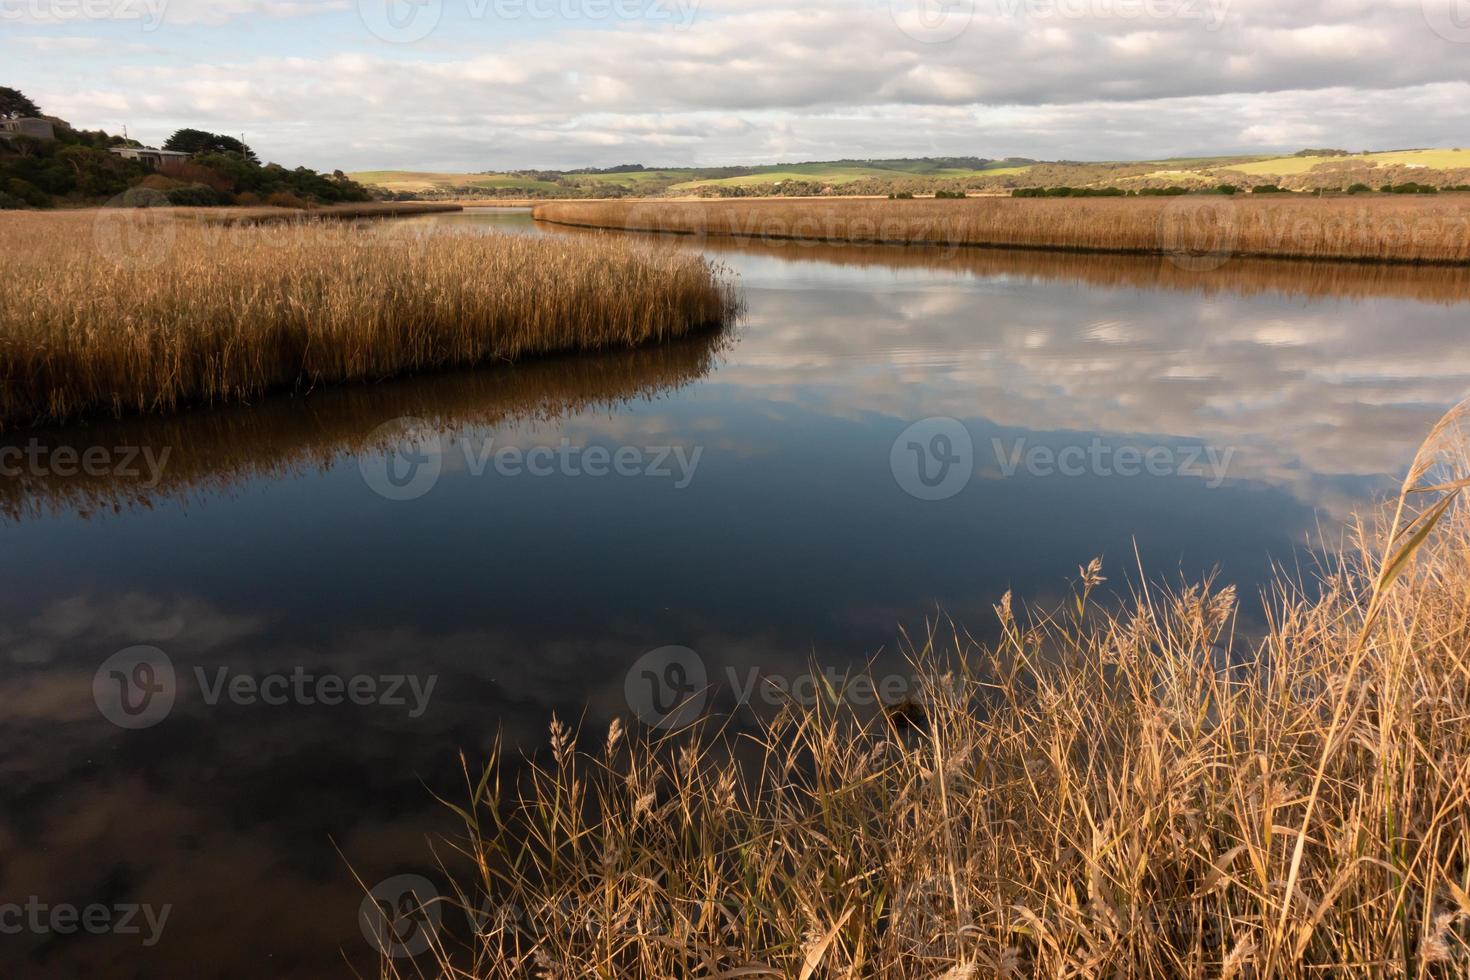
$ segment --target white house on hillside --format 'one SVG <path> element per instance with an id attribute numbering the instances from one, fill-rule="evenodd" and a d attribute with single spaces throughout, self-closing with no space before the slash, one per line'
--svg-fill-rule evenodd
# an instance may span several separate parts
<path id="1" fill-rule="evenodd" d="M 163 150 L 146 147 L 113 147 L 111 152 L 129 160 L 133 160 L 141 162 L 152 169 L 156 169 L 167 163 L 182 162 L 190 158 L 190 154 L 183 152 Z"/>

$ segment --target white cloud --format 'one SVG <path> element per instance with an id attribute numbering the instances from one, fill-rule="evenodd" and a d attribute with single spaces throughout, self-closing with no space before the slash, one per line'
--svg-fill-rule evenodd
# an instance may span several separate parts
<path id="1" fill-rule="evenodd" d="M 318 12 L 332 16 L 302 19 L 292 48 L 264 45 L 228 64 L 188 58 L 176 40 L 169 59 L 107 65 L 105 83 L 81 87 L 66 81 L 66 60 L 83 58 L 84 36 L 52 48 L 52 69 L 27 88 L 49 108 L 82 124 L 112 120 L 93 119 L 99 91 L 124 93 L 132 126 L 152 131 L 187 124 L 251 133 L 269 157 L 321 166 L 423 166 L 472 168 L 624 162 L 750 162 L 772 158 L 943 153 L 1090 158 L 1251 149 L 1288 149 L 1324 141 L 1355 147 L 1454 143 L 1465 131 L 1466 51 L 1432 32 L 1416 0 L 1311 0 L 1291 5 L 1245 0 L 977 0 L 974 15 L 954 39 L 931 44 L 900 29 L 885 0 L 817 0 L 798 9 L 772 3 L 705 0 L 691 29 L 641 22 L 531 24 L 528 37 L 507 38 L 513 25 L 490 16 L 495 7 L 445 0 L 439 29 L 419 44 L 391 45 L 372 36 L 347 0 L 171 0 L 167 23 L 201 25 Z"/>

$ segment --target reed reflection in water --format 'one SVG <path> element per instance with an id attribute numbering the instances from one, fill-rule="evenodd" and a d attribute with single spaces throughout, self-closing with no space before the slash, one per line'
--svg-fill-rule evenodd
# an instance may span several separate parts
<path id="1" fill-rule="evenodd" d="M 469 428 L 551 420 L 591 409 L 656 398 L 707 376 L 731 334 L 718 331 L 639 349 L 529 361 L 515 366 L 438 373 L 376 384 L 327 387 L 310 395 L 270 397 L 255 405 L 90 423 L 62 428 L 0 433 L 0 460 L 11 463 L 0 483 L 0 516 L 10 520 L 69 512 L 86 515 L 202 493 L 227 493 L 231 487 L 253 480 L 278 480 L 305 472 L 325 470 L 345 457 L 382 452 L 397 441 L 395 419 L 421 419 L 448 436 Z M 79 464 L 68 464 L 62 473 L 45 462 L 58 458 L 82 460 L 93 447 L 103 447 L 113 462 L 131 459 L 130 473 L 88 471 Z"/>

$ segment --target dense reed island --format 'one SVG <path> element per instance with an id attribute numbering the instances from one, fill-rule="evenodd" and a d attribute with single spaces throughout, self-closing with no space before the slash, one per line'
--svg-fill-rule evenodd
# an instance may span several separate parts
<path id="1" fill-rule="evenodd" d="M 929 682 L 925 696 L 879 712 L 858 707 L 857 684 L 816 685 L 813 697 L 660 736 L 635 721 L 583 735 L 553 719 L 549 749 L 517 779 L 471 769 L 459 849 L 478 863 L 460 898 L 476 911 L 474 955 L 448 976 L 752 976 L 944 978 L 1093 976 L 1170 977 L 1464 976 L 1470 960 L 1470 512 L 1457 502 L 1465 467 L 1464 408 L 1441 424 L 1414 464 L 1386 537 L 1367 528 L 1348 535 L 1357 544 L 1309 591 L 1281 578 L 1263 636 L 1238 635 L 1234 589 L 1144 590 L 1121 602 L 1103 598 L 1106 569 L 1093 562 L 1058 608 L 1032 616 L 1001 602 L 996 643 L 930 637 L 913 655 Z"/>
<path id="2" fill-rule="evenodd" d="M 327 383 L 380 379 L 422 370 L 514 360 L 528 355 L 623 348 L 673 339 L 728 320 L 737 305 L 732 285 L 700 255 L 625 241 L 574 241 L 511 236 L 400 233 L 392 224 L 308 223 L 222 228 L 173 219 L 165 208 L 61 215 L 0 214 L 0 258 L 7 272 L 7 297 L 0 309 L 0 425 L 11 427 L 98 413 L 121 415 L 250 400 L 274 390 L 306 390 Z"/>
<path id="3" fill-rule="evenodd" d="M 1239 255 L 1283 258 L 1455 264 L 1470 263 L 1470 200 L 1454 196 L 1354 198 L 1188 195 L 1180 197 L 921 200 L 776 200 L 688 202 L 562 202 L 537 205 L 533 216 L 542 221 L 596 228 L 771 241 L 804 240 L 838 243 L 923 244 L 952 247 L 973 246 L 1181 255 L 1204 266 Z"/>

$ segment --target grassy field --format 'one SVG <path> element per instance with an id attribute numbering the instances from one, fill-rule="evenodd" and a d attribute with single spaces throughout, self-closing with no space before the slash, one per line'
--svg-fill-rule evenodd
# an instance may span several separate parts
<path id="1" fill-rule="evenodd" d="M 389 191 L 413 193 L 436 192 L 447 193 L 455 189 L 468 187 L 486 190 L 515 189 L 554 192 L 560 188 L 552 182 L 502 175 L 444 173 L 405 171 L 369 171 L 348 175 L 351 179 L 369 186 L 379 187 Z"/>
<path id="2" fill-rule="evenodd" d="M 676 202 L 563 202 L 538 205 L 534 212 L 537 219 L 569 225 L 765 241 L 796 239 L 812 241 L 1002 247 L 1169 254 L 1201 266 L 1218 265 L 1233 256 L 1459 264 L 1470 262 L 1470 198 L 1348 198 L 1192 196 L 1175 198 L 970 199 L 962 201 L 780 200 Z"/>
<path id="3" fill-rule="evenodd" d="M 918 168 L 910 166 L 862 166 L 847 164 L 817 164 L 762 168 L 756 173 L 724 178 L 696 178 L 673 185 L 670 190 L 674 192 L 688 191 L 703 187 L 761 187 L 792 180 L 838 186 L 865 180 L 874 181 L 908 179 L 917 177 L 947 180 L 960 180 L 1026 172 L 1028 166 L 969 169 L 941 167 L 931 168 Z"/>
<path id="4" fill-rule="evenodd" d="M 186 405 L 248 401 L 276 389 L 301 390 L 335 382 L 377 379 L 424 370 L 511 360 L 534 354 L 623 348 L 675 338 L 724 321 L 734 309 L 734 294 L 705 260 L 691 253 L 648 248 L 635 242 L 550 240 L 517 236 L 413 235 L 390 224 L 302 223 L 229 227 L 176 219 L 162 208 L 57 214 L 0 213 L 0 255 L 7 273 L 7 299 L 0 307 L 0 426 L 13 427 L 92 414 L 120 415 L 170 411 Z"/>
<path id="5" fill-rule="evenodd" d="M 1347 168 L 1376 187 L 1383 182 L 1401 182 L 1416 173 L 1423 180 L 1442 173 L 1449 184 L 1470 182 L 1470 176 L 1456 173 L 1470 167 L 1470 151 L 1445 148 L 1366 153 L 1347 156 L 1204 156 L 1128 162 L 1046 163 L 1031 161 L 932 160 L 840 161 L 733 168 L 670 168 L 623 173 L 507 174 L 466 174 L 375 171 L 349 175 L 359 182 L 388 190 L 446 196 L 469 189 L 488 194 L 518 191 L 541 197 L 614 196 L 615 192 L 643 195 L 711 195 L 768 190 L 777 193 L 781 184 L 795 182 L 839 193 L 887 193 L 890 189 L 927 193 L 939 187 L 989 190 L 1026 186 L 1066 184 L 1093 186 L 1213 185 L 1223 182 L 1302 182 L 1321 164 L 1331 173 Z M 1374 170 L 1382 172 L 1388 180 L 1371 180 Z"/>
<path id="6" fill-rule="evenodd" d="M 874 710 L 857 672 L 801 695 L 666 734 L 614 721 L 609 731 L 575 732 L 553 717 L 548 746 L 525 774 L 468 770 L 462 832 L 450 844 L 479 870 L 458 892 L 479 926 L 468 950 L 438 947 L 444 976 L 877 977 L 954 980 L 1000 977 L 1464 977 L 1470 964 L 1470 513 L 1458 499 L 1467 468 L 1465 406 L 1438 426 L 1415 461 L 1396 509 L 1345 534 L 1345 555 L 1307 588 L 1284 573 L 1268 596 L 1269 626 L 1249 637 L 1238 630 L 1235 590 L 1204 585 L 1113 596 L 1100 561 L 1081 569 L 1072 594 L 1047 610 L 1014 610 L 1009 594 L 996 606 L 995 642 L 937 630 L 914 643 L 913 670 L 924 679 L 919 697 Z"/>
<path id="7" fill-rule="evenodd" d="M 1344 157 L 1332 156 L 1318 156 L 1275 158 L 1228 165 L 1230 169 L 1253 175 L 1276 175 L 1287 176 L 1305 173 L 1320 165 L 1329 164 L 1371 164 L 1379 166 L 1397 165 L 1449 170 L 1470 167 L 1470 151 L 1455 149 L 1431 149 L 1359 154 Z"/>
<path id="8" fill-rule="evenodd" d="M 791 180 L 841 186 L 863 180 L 960 179 L 1023 173 L 1028 167 L 998 164 L 981 168 L 936 166 L 918 160 L 863 163 L 849 161 L 736 168 L 744 171 L 734 176 L 721 176 L 723 171 L 710 168 L 670 168 L 618 173 L 562 174 L 560 182 L 512 174 L 464 174 L 405 171 L 364 171 L 349 176 L 360 183 L 395 192 L 449 194 L 469 188 L 490 192 L 517 190 L 547 195 L 593 193 L 599 188 L 614 188 L 636 193 L 685 193 L 701 188 L 752 188 L 770 186 Z"/>

